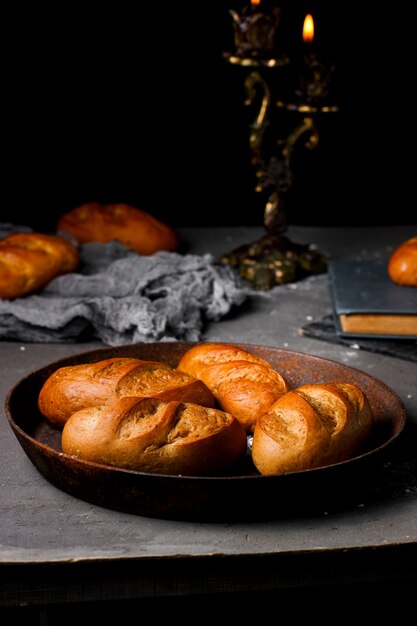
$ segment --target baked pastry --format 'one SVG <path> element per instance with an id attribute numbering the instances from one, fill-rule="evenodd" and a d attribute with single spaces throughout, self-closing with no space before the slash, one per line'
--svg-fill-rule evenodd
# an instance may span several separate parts
<path id="1" fill-rule="evenodd" d="M 260 364 L 271 368 L 270 363 L 254 354 L 241 349 L 239 347 L 229 344 L 208 342 L 198 344 L 189 349 L 181 358 L 177 368 L 187 372 L 198 378 L 202 371 L 209 366 L 229 362 L 242 361 Z"/>
<path id="2" fill-rule="evenodd" d="M 11 300 L 39 290 L 59 275 L 75 271 L 79 264 L 79 254 L 77 248 L 62 236 L 37 233 L 14 233 L 0 239 L 0 297 Z"/>
<path id="3" fill-rule="evenodd" d="M 267 361 L 235 346 L 217 343 L 203 343 L 195 346 L 185 353 L 177 365 L 177 369 L 203 381 L 213 394 L 221 409 L 234 415 L 242 424 L 248 432 L 252 431 L 259 416 L 268 411 L 276 400 L 289 390 L 288 383 L 280 373 L 273 369 Z"/>
<path id="4" fill-rule="evenodd" d="M 327 384 L 309 384 L 303 385 L 287 393 L 277 400 L 268 412 L 259 418 L 254 429 L 252 449 L 252 459 L 259 472 L 264 475 L 274 475 L 305 470 L 337 463 L 351 458 L 362 448 L 372 430 L 373 418 L 372 409 L 366 396 L 360 388 L 352 383 L 340 382 L 334 382 Z"/>
<path id="5" fill-rule="evenodd" d="M 61 216 L 57 224 L 57 232 L 64 231 L 71 234 L 81 245 L 90 242 L 99 242 L 103 243 L 116 240 L 143 255 L 150 255 L 158 251 L 175 251 L 179 243 L 178 237 L 173 228 L 155 218 L 149 213 L 126 204 L 102 204 L 95 202 L 90 202 L 77 207 Z"/>
<path id="6" fill-rule="evenodd" d="M 85 408 L 114 403 L 117 399 L 128 396 L 139 398 L 146 397 L 158 398 L 166 401 L 175 400 L 186 402 L 193 402 L 209 407 L 214 407 L 215 399 L 204 383 L 163 363 L 130 358 L 116 358 L 100 360 L 99 362 L 65 366 L 58 369 L 49 376 L 43 385 L 38 396 L 38 407 L 43 416 L 55 427 L 61 429 L 72 413 Z"/>
<path id="7" fill-rule="evenodd" d="M 398 284 L 406 286 L 417 286 L 417 236 L 407 240 L 397 247 L 391 255 L 388 262 L 388 273 L 392 281 Z"/>
<path id="8" fill-rule="evenodd" d="M 234 417 L 217 409 L 204 407 L 192 403 L 173 401 L 166 402 L 159 399 L 125 397 L 110 405 L 85 408 L 73 414 L 65 424 L 62 435 L 62 449 L 64 453 L 89 461 L 137 471 L 180 475 L 212 474 L 233 465 L 246 453 L 247 441 L 244 429 Z"/>

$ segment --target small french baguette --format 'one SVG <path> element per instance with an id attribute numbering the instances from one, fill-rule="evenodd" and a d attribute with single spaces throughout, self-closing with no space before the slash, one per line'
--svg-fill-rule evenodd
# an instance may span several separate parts
<path id="1" fill-rule="evenodd" d="M 118 400 L 112 405 L 89 407 L 76 412 L 67 420 L 62 433 L 62 451 L 80 459 L 137 471 L 181 475 L 200 475 L 212 474 L 229 467 L 239 460 L 246 453 L 247 441 L 244 429 L 234 417 L 217 409 L 204 407 L 193 403 L 173 401 L 166 402 L 156 398 L 142 398 L 125 397 Z"/>
<path id="2" fill-rule="evenodd" d="M 221 409 L 232 414 L 239 420 L 248 432 L 252 432 L 259 416 L 268 411 L 276 400 L 289 390 L 288 383 L 280 373 L 273 369 L 267 361 L 253 354 L 229 344 L 209 343 L 203 343 L 193 347 L 185 353 L 179 362 L 177 369 L 203 381 L 213 394 Z"/>
<path id="3" fill-rule="evenodd" d="M 72 413 L 84 408 L 114 403 L 118 399 L 126 396 L 159 398 L 167 401 L 174 400 L 199 404 L 210 407 L 215 406 L 215 399 L 204 383 L 163 363 L 130 358 L 112 358 L 93 363 L 65 366 L 58 369 L 50 375 L 43 385 L 38 396 L 38 407 L 43 416 L 55 427 L 61 429 Z"/>
<path id="4" fill-rule="evenodd" d="M 373 413 L 367 397 L 357 385 L 345 382 L 334 382 L 326 384 L 309 384 L 303 385 L 287 393 L 275 402 L 269 411 L 258 419 L 254 431 L 252 449 L 252 457 L 254 464 L 262 475 L 274 475 L 306 470 L 336 463 L 349 459 L 362 448 L 370 434 L 373 423 Z"/>
<path id="5" fill-rule="evenodd" d="M 0 239 L 0 298 L 12 300 L 39 290 L 44 287 L 53 279 L 60 275 L 77 270 L 80 260 L 77 248 L 62 236 L 37 233 L 14 233 Z"/>
<path id="6" fill-rule="evenodd" d="M 207 342 L 198 344 L 189 349 L 181 358 L 177 367 L 180 371 L 185 371 L 194 377 L 199 378 L 201 372 L 209 366 L 230 362 L 242 361 L 260 364 L 267 367 L 271 367 L 270 363 L 254 354 L 247 351 L 243 350 L 236 346 L 229 344 Z"/>

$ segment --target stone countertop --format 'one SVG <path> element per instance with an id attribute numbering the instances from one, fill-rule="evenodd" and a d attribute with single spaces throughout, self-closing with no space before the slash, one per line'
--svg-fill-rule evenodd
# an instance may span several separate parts
<path id="1" fill-rule="evenodd" d="M 383 468 L 387 489 L 378 491 L 379 496 L 355 502 L 343 509 L 329 507 L 319 513 L 289 516 L 261 522 L 207 523 L 176 521 L 142 517 L 110 510 L 78 499 L 50 485 L 27 458 L 11 430 L 4 413 L 4 400 L 9 389 L 26 374 L 48 363 L 104 345 L 97 342 L 78 344 L 24 344 L 17 342 L 0 342 L 0 392 L 2 399 L 0 427 L 0 461 L 1 493 L 0 526 L 0 606 L 12 606 L 20 603 L 57 602 L 65 598 L 100 599 L 99 587 L 107 589 L 108 598 L 159 596 L 175 581 L 178 594 L 188 593 L 191 578 L 198 592 L 221 590 L 228 584 L 232 590 L 267 589 L 277 586 L 308 585 L 314 577 L 316 581 L 353 581 L 361 579 L 386 580 L 390 577 L 414 580 L 416 576 L 417 516 L 417 364 L 360 349 L 327 342 L 302 335 L 299 328 L 307 322 L 331 312 L 327 274 L 274 288 L 270 292 L 255 294 L 236 312 L 206 327 L 203 340 L 259 344 L 284 348 L 332 360 L 363 371 L 384 382 L 398 394 L 405 406 L 408 420 L 406 436 Z M 289 237 L 300 243 L 312 243 L 331 258 L 385 258 L 395 246 L 416 233 L 417 226 L 384 228 L 289 228 Z M 263 235 L 261 228 L 190 228 L 179 231 L 188 251 L 197 254 L 209 252 L 216 256 Z M 251 574 L 248 579 L 241 566 L 241 559 L 251 559 Z M 88 586 L 89 568 L 93 568 L 101 583 Z M 165 574 L 156 582 L 155 569 L 162 559 Z M 328 572 L 329 559 L 339 559 L 336 571 Z M 120 591 L 121 579 L 130 591 Z M 84 591 L 79 587 L 83 579 L 85 583 Z"/>

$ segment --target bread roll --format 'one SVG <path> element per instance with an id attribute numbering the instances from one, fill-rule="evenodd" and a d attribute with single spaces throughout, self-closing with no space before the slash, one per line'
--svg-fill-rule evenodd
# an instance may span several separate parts
<path id="1" fill-rule="evenodd" d="M 137 471 L 181 475 L 213 474 L 232 465 L 245 454 L 247 443 L 245 431 L 238 421 L 230 415 L 217 409 L 204 407 L 192 403 L 173 401 L 165 402 L 155 398 L 141 399 L 126 397 L 109 406 L 96 406 L 83 409 L 73 414 L 65 424 L 62 435 L 62 449 L 64 453 L 89 461 Z"/>
<path id="2" fill-rule="evenodd" d="M 38 407 L 43 416 L 56 428 L 62 428 L 72 413 L 84 408 L 112 403 L 119 398 L 127 396 L 160 398 L 167 401 L 176 400 L 195 403 L 210 407 L 215 406 L 215 399 L 204 383 L 163 363 L 129 358 L 112 358 L 93 363 L 65 366 L 58 369 L 50 375 L 41 388 L 38 398 Z"/>
<path id="3" fill-rule="evenodd" d="M 66 213 L 58 220 L 57 231 L 64 231 L 69 233 L 81 244 L 92 242 L 99 242 L 103 243 L 116 240 L 143 255 L 150 255 L 160 250 L 175 251 L 179 245 L 178 237 L 173 228 L 155 218 L 151 214 L 126 204 L 102 204 L 94 202 L 84 204 Z"/>
<path id="4" fill-rule="evenodd" d="M 277 400 L 268 412 L 259 418 L 254 430 L 252 450 L 252 459 L 259 472 L 264 475 L 274 475 L 306 470 L 344 461 L 355 455 L 363 446 L 370 434 L 373 422 L 372 410 L 366 396 L 358 386 L 345 382 L 335 382 L 327 384 L 305 384 L 287 393 Z"/>
<path id="5" fill-rule="evenodd" d="M 398 247 L 394 251 L 391 255 L 388 262 L 388 273 L 392 281 L 400 285 L 409 286 L 417 286 L 417 236 L 411 238 L 404 242 Z"/>
<path id="6" fill-rule="evenodd" d="M 267 367 L 271 367 L 270 363 L 254 354 L 241 349 L 239 347 L 229 344 L 208 342 L 198 344 L 188 350 L 182 357 L 177 367 L 180 371 L 185 371 L 194 377 L 198 378 L 202 370 L 206 369 L 207 366 L 216 365 L 220 363 L 243 361 L 263 365 Z"/>
<path id="7" fill-rule="evenodd" d="M 216 399 L 221 409 L 234 415 L 242 424 L 247 432 L 252 432 L 259 416 L 268 411 L 276 400 L 289 390 L 289 386 L 283 376 L 273 368 L 268 362 L 257 356 L 231 345 L 214 343 L 204 343 L 195 346 L 185 353 L 178 364 L 177 369 L 202 380 L 211 391 Z"/>
<path id="8" fill-rule="evenodd" d="M 36 291 L 47 285 L 53 279 L 62 274 L 75 271 L 79 264 L 79 254 L 75 246 L 61 236 L 36 233 L 14 233 L 0 239 L 0 298 L 11 300 Z"/>

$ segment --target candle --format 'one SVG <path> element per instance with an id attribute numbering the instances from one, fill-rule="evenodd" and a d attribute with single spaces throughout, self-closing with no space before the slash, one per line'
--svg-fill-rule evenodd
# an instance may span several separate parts
<path id="1" fill-rule="evenodd" d="M 296 94 L 305 102 L 310 104 L 325 100 L 329 95 L 330 74 L 323 63 L 319 58 L 317 53 L 313 47 L 313 43 L 315 39 L 315 28 L 313 16 L 311 14 L 307 14 L 304 19 L 302 36 L 305 48 L 305 51 L 299 84 Z"/>
<path id="2" fill-rule="evenodd" d="M 307 14 L 304 20 L 303 27 L 303 39 L 304 43 L 311 45 L 313 43 L 314 37 L 314 22 L 313 18 L 311 14 Z"/>

